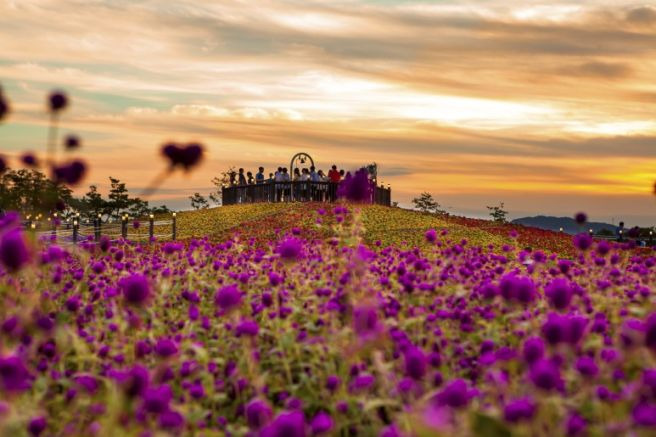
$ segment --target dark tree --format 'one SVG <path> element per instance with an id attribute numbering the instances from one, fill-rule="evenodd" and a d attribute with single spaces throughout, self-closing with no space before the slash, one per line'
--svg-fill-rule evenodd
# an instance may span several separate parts
<path id="1" fill-rule="evenodd" d="M 487 209 L 490 211 L 489 214 L 495 222 L 500 223 L 506 223 L 507 219 L 508 211 L 504 210 L 504 203 L 500 201 L 500 204 L 496 206 L 487 206 Z"/>
<path id="2" fill-rule="evenodd" d="M 68 187 L 55 183 L 38 170 L 32 169 L 22 169 L 18 170 L 6 170 L 0 177 L 0 211 L 14 210 L 20 212 L 24 215 L 47 214 L 63 210 L 72 198 L 72 192 Z"/>
<path id="3" fill-rule="evenodd" d="M 191 200 L 191 205 L 194 209 L 198 210 L 199 209 L 205 209 L 209 207 L 209 203 L 206 198 L 201 195 L 199 194 L 201 193 L 196 192 L 193 196 L 189 196 L 190 202 Z"/>
<path id="4" fill-rule="evenodd" d="M 444 214 L 447 212 L 442 209 L 440 204 L 433 198 L 431 194 L 427 192 L 422 192 L 419 197 L 413 199 L 412 202 L 416 209 L 426 213 L 439 214 Z"/>
<path id="5" fill-rule="evenodd" d="M 212 179 L 211 182 L 215 187 L 215 191 L 209 194 L 209 200 L 210 200 L 217 205 L 222 205 L 222 187 L 231 185 L 234 182 L 235 168 L 234 166 L 221 173 L 221 175 Z"/>

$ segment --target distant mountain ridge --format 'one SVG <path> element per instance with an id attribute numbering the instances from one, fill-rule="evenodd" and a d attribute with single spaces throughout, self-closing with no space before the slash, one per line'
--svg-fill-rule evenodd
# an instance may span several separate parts
<path id="1" fill-rule="evenodd" d="M 570 217 L 556 217 L 539 215 L 541 216 L 525 217 L 512 220 L 512 223 L 521 225 L 534 227 L 547 230 L 559 231 L 561 227 L 565 233 L 574 234 L 591 229 L 596 233 L 604 229 L 605 229 L 614 233 L 617 228 L 617 226 L 611 224 L 599 222 L 589 222 L 582 226 L 576 223 L 574 219 Z"/>

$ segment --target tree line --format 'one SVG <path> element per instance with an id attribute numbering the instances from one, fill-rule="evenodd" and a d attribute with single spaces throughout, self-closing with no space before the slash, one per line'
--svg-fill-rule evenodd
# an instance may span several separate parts
<path id="1" fill-rule="evenodd" d="M 135 218 L 150 214 L 171 213 L 167 206 L 150 207 L 149 202 L 138 197 L 132 197 L 125 183 L 116 178 L 109 176 L 110 188 L 107 196 L 103 198 L 96 185 L 90 185 L 87 193 L 80 197 L 74 197 L 71 189 L 64 185 L 55 182 L 37 169 L 14 169 L 3 172 L 0 176 L 0 212 L 12 210 L 18 211 L 24 216 L 35 216 L 39 215 L 48 216 L 55 212 L 65 219 L 69 218 L 79 213 L 83 220 L 93 220 L 100 215 L 102 220 L 106 222 L 119 220 L 125 213 Z"/>

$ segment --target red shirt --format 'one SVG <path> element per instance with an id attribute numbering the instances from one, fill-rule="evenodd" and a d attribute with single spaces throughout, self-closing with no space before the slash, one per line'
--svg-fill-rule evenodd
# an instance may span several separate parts
<path id="1" fill-rule="evenodd" d="M 328 178 L 329 178 L 331 182 L 339 182 L 341 178 L 339 171 L 331 169 L 328 174 Z"/>

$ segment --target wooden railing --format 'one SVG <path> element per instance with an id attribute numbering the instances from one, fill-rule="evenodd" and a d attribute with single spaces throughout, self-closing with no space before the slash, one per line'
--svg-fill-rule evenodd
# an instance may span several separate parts
<path id="1" fill-rule="evenodd" d="M 245 203 L 272 202 L 287 202 L 291 201 L 302 202 L 316 201 L 321 202 L 335 202 L 338 197 L 338 190 L 339 184 L 332 182 L 292 181 L 288 182 L 268 182 L 256 184 L 227 186 L 222 188 L 222 205 L 231 205 Z M 380 186 L 374 186 L 372 192 L 370 203 L 387 206 L 391 206 L 391 189 Z"/>

